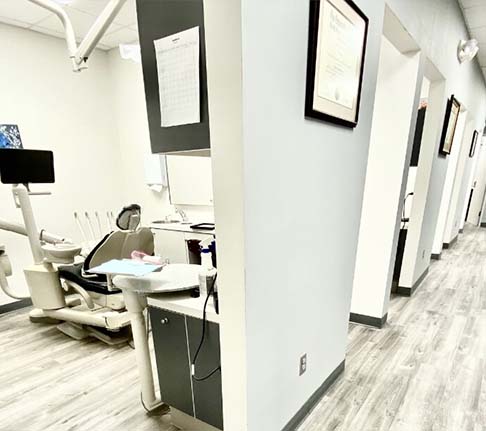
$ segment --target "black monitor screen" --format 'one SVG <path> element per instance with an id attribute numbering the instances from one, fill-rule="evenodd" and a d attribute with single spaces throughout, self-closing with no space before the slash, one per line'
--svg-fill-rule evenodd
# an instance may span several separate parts
<path id="1" fill-rule="evenodd" d="M 55 183 L 53 152 L 51 151 L 19 149 L 4 149 L 0 148 L 0 179 L 3 184 L 17 184 L 40 183 Z"/>

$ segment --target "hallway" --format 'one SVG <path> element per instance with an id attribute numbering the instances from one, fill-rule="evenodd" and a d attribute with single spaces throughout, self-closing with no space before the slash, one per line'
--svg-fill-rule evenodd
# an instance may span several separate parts
<path id="1" fill-rule="evenodd" d="M 478 431 L 486 429 L 486 288 L 485 284 L 486 230 L 468 226 L 451 249 L 444 250 L 440 261 L 432 261 L 429 273 L 412 298 L 392 297 L 388 323 L 381 331 L 354 324 L 350 325 L 348 353 L 344 375 L 332 387 L 299 429 L 299 431 L 372 431 L 383 430 L 400 431 Z"/>

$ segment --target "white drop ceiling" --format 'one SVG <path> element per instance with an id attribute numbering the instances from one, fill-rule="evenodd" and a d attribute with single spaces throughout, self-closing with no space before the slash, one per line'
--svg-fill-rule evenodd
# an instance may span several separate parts
<path id="1" fill-rule="evenodd" d="M 52 13 L 26 0 L 0 0 L 0 22 L 36 31 L 64 39 L 63 27 L 59 19 Z M 130 43 L 138 41 L 135 0 L 128 0 L 99 44 L 98 47 L 105 50 L 117 47 L 121 43 Z M 73 0 L 69 5 L 63 6 L 71 19 L 79 42 L 85 36 L 88 30 L 109 0 Z"/>
<path id="2" fill-rule="evenodd" d="M 477 39 L 479 43 L 480 50 L 478 54 L 478 59 L 486 80 L 486 0 L 458 0 L 463 12 L 471 37 Z"/>

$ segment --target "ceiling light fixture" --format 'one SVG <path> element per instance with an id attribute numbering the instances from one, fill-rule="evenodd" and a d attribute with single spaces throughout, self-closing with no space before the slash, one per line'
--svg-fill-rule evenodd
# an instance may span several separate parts
<path id="1" fill-rule="evenodd" d="M 458 48 L 458 59 L 461 64 L 467 61 L 472 61 L 478 53 L 479 49 L 479 45 L 477 39 L 471 39 L 469 40 L 460 40 Z"/>

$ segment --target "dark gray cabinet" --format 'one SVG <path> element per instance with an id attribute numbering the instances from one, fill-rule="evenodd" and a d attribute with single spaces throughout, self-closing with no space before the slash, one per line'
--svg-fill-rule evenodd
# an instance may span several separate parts
<path id="1" fill-rule="evenodd" d="M 193 380 L 193 390 L 195 402 L 195 417 L 220 429 L 223 429 L 222 416 L 221 372 L 219 371 L 204 381 L 197 381 Z M 219 325 L 211 322 L 207 322 L 205 340 L 197 361 L 195 373 L 198 378 L 204 377 L 210 374 L 220 363 L 220 354 Z M 202 321 L 198 319 L 190 317 L 186 317 L 190 355 L 193 359 L 201 339 Z"/>
<path id="2" fill-rule="evenodd" d="M 167 153 L 185 151 L 207 151 L 210 147 L 209 120 L 207 85 L 203 2 L 204 0 L 136 0 L 137 9 L 139 36 L 141 48 L 144 83 L 152 153 Z M 154 41 L 167 36 L 198 26 L 200 31 L 200 113 L 201 123 L 169 127 L 161 127 L 161 119 L 158 77 Z"/>
<path id="3" fill-rule="evenodd" d="M 202 320 L 150 306 L 149 311 L 152 328 L 158 375 L 162 400 L 166 403 L 194 417 L 219 429 L 223 429 L 221 378 L 221 372 L 218 371 L 209 378 L 202 381 L 197 381 L 191 378 L 191 363 L 200 342 L 202 330 Z M 205 377 L 220 364 L 220 354 L 219 325 L 211 322 L 207 322 L 205 340 L 197 361 L 195 373 L 198 378 Z"/>

